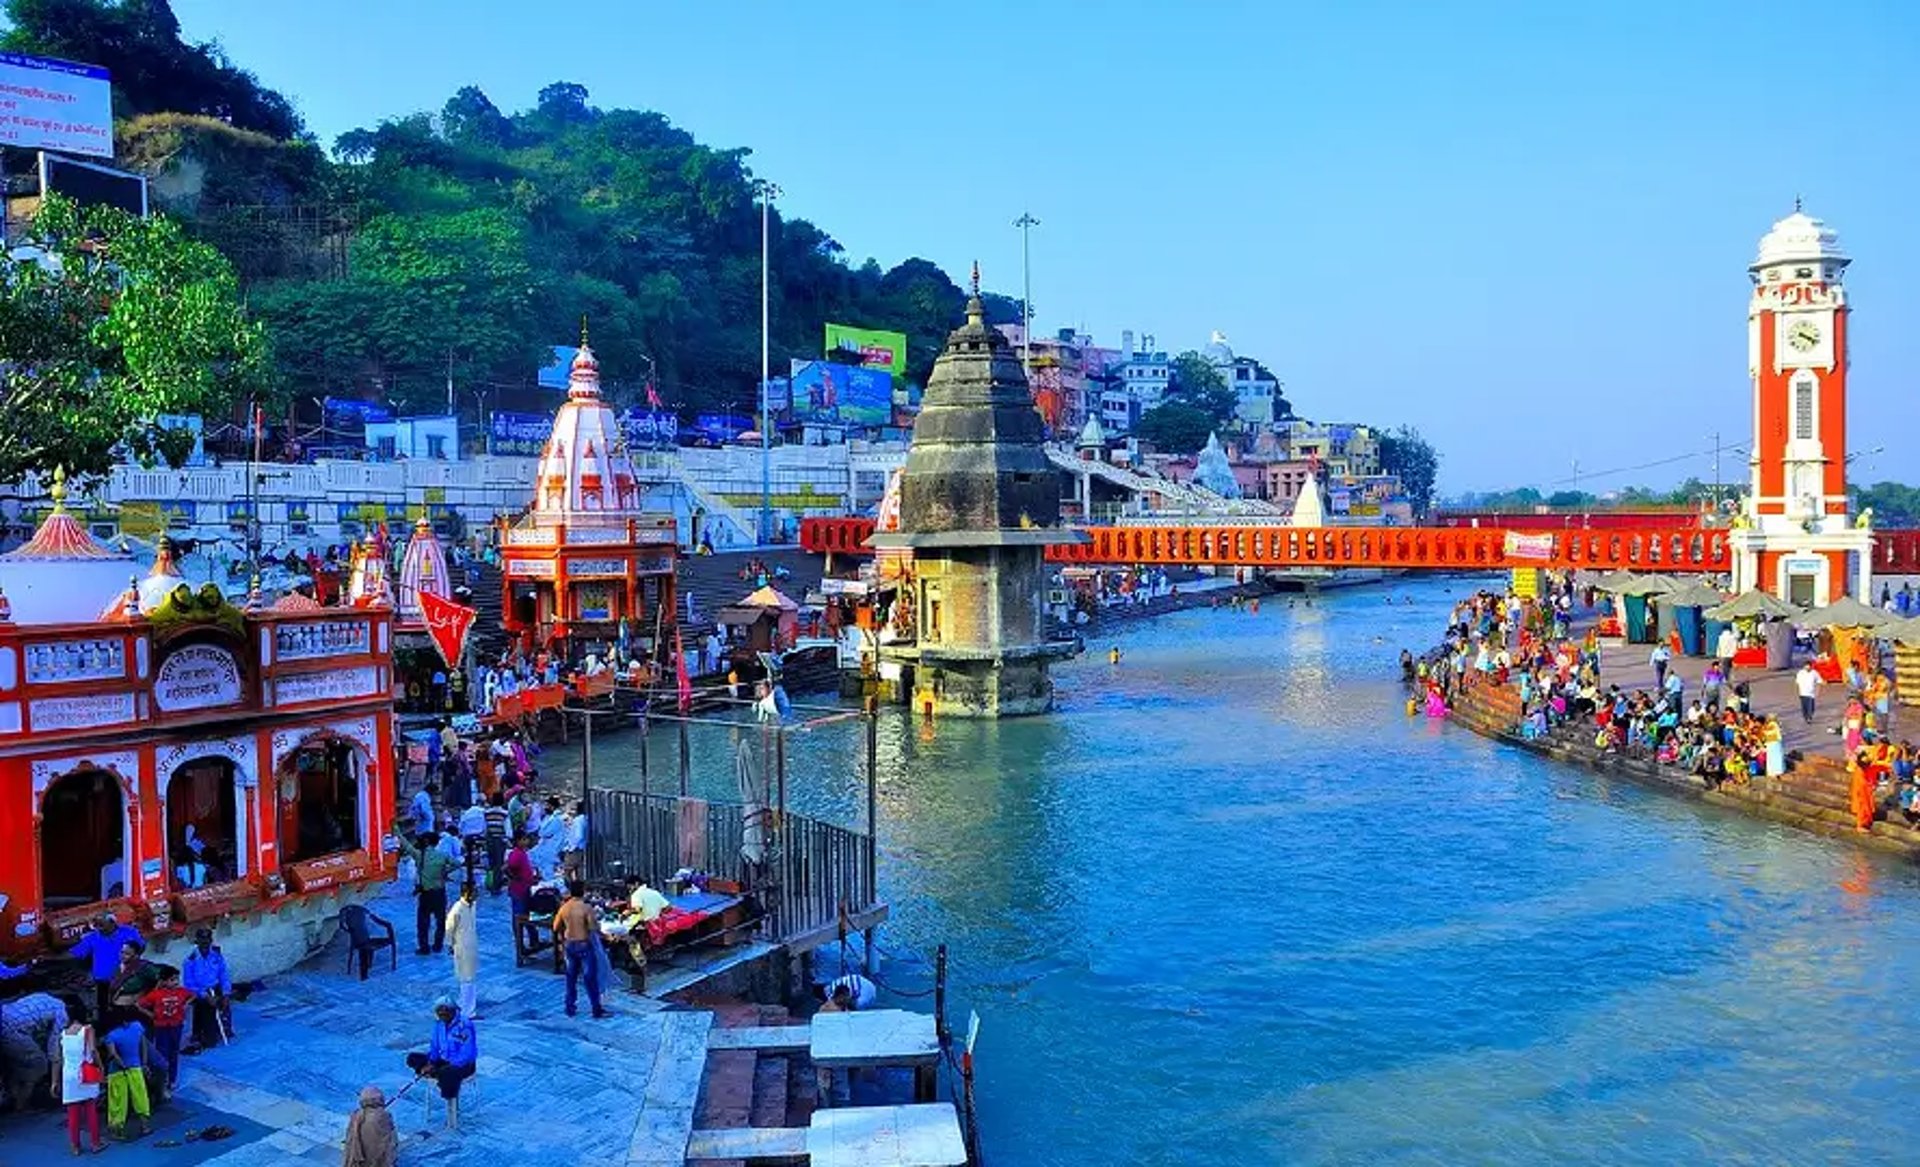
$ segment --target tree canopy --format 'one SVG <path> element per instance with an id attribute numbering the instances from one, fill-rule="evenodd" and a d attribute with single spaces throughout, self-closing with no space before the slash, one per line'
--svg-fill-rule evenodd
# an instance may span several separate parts
<path id="1" fill-rule="evenodd" d="M 1394 430 L 1381 432 L 1378 439 L 1380 461 L 1383 472 L 1397 476 L 1417 515 L 1431 509 L 1440 460 L 1438 453 L 1417 429 L 1403 425 Z"/>
<path id="2" fill-rule="evenodd" d="M 1185 455 L 1197 453 L 1206 443 L 1217 423 L 1209 414 L 1183 401 L 1173 400 L 1165 402 L 1142 415 L 1137 427 L 1137 435 L 1161 452 Z"/>
<path id="3" fill-rule="evenodd" d="M 241 312 L 233 269 L 214 248 L 187 237 L 177 223 L 165 218 L 139 219 L 110 208 L 80 208 L 58 196 L 47 199 L 31 226 L 0 266 L 0 395 L 6 406 L 0 433 L 0 482 L 63 466 L 72 475 L 104 474 L 121 447 L 140 462 L 176 461 L 192 440 L 186 431 L 164 428 L 161 415 L 223 412 L 229 403 L 265 388 L 269 359 L 261 329 Z"/>

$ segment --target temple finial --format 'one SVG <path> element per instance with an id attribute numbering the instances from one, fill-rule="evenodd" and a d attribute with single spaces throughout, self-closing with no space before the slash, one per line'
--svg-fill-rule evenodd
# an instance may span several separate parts
<path id="1" fill-rule="evenodd" d="M 980 268 L 977 259 L 972 263 L 971 276 L 971 293 L 974 297 L 978 297 L 980 293 Z"/>
<path id="2" fill-rule="evenodd" d="M 1803 201 L 1800 195 L 1796 194 L 1794 201 L 1794 209 L 1795 213 L 1801 213 L 1803 209 Z"/>
<path id="3" fill-rule="evenodd" d="M 57 465 L 54 470 L 49 494 L 53 504 L 53 510 L 56 515 L 65 513 L 65 501 L 67 496 L 66 477 L 64 465 Z"/>
<path id="4" fill-rule="evenodd" d="M 589 347 L 588 342 L 588 319 L 586 314 L 582 313 L 581 317 L 580 338 L 580 347 L 585 348 Z"/>

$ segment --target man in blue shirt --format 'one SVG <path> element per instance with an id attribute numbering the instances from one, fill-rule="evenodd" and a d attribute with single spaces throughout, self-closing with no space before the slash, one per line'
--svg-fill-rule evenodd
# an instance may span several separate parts
<path id="1" fill-rule="evenodd" d="M 231 979 L 223 954 L 212 942 L 212 931 L 202 926 L 195 932 L 195 949 L 188 954 L 181 971 L 181 986 L 196 995 L 192 1010 L 193 1019 L 191 1049 L 197 1050 L 224 1043 L 233 1036 L 230 1011 Z"/>
<path id="2" fill-rule="evenodd" d="M 406 1063 L 417 1075 L 434 1077 L 447 1107 L 446 1127 L 451 1130 L 458 1130 L 458 1095 L 462 1084 L 475 1073 L 477 1061 L 477 1033 L 473 1022 L 461 1013 L 450 997 L 441 996 L 434 1007 L 436 1020 L 427 1053 L 408 1053 Z"/>
<path id="3" fill-rule="evenodd" d="M 105 1017 L 111 1003 L 110 984 L 120 970 L 123 950 L 130 945 L 137 952 L 145 953 L 146 942 L 134 928 L 120 923 L 111 912 L 102 912 L 97 919 L 93 929 L 82 936 L 69 951 L 70 955 L 87 961 L 96 992 L 96 1017 Z"/>
<path id="4" fill-rule="evenodd" d="M 410 805 L 410 816 L 412 820 L 412 833 L 416 835 L 432 829 L 436 826 L 432 798 L 435 786 L 429 781 L 414 795 Z"/>

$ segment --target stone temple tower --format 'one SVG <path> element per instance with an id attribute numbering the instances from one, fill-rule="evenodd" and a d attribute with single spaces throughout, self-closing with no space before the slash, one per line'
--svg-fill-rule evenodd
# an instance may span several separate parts
<path id="1" fill-rule="evenodd" d="M 1053 702 L 1049 664 L 1078 650 L 1072 641 L 1050 640 L 1044 623 L 1048 570 L 1042 556 L 1047 545 L 1086 542 L 1087 535 L 1059 527 L 1061 478 L 1043 447 L 1043 426 L 1018 358 L 1002 333 L 986 324 L 976 276 L 964 326 L 952 332 L 931 373 L 901 481 L 899 530 L 874 534 L 873 546 L 911 550 L 915 639 L 883 650 L 904 670 L 912 669 L 913 707 L 962 716 L 1003 717 L 1046 712 Z"/>

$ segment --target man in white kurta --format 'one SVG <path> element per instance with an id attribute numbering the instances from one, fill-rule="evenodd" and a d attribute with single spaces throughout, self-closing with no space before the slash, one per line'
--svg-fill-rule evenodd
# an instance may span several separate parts
<path id="1" fill-rule="evenodd" d="M 478 1019 L 477 996 L 477 978 L 479 970 L 479 960 L 475 885 L 469 882 L 464 884 L 460 895 L 449 910 L 446 920 L 446 936 L 459 987 L 459 1004 L 461 1014 L 470 1019 Z"/>

